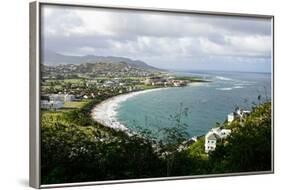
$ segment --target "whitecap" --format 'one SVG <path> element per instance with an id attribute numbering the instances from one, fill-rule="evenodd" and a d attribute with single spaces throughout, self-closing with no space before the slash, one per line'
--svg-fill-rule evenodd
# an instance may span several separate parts
<path id="1" fill-rule="evenodd" d="M 229 88 L 216 88 L 216 90 L 227 91 L 229 91 L 233 89 L 234 88 L 227 87 Z"/>
<path id="2" fill-rule="evenodd" d="M 233 88 L 237 89 L 241 89 L 245 87 L 239 86 L 234 86 Z"/>
<path id="3" fill-rule="evenodd" d="M 225 77 L 220 76 L 216 76 L 215 78 L 220 80 L 229 81 L 233 80 L 233 79 Z"/>

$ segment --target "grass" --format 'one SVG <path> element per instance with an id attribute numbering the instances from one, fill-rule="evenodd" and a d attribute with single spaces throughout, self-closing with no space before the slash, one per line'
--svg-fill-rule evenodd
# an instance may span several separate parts
<path id="1" fill-rule="evenodd" d="M 67 109 L 72 108 L 78 108 L 78 109 L 83 107 L 83 106 L 89 102 L 88 100 L 81 100 L 83 101 L 78 101 L 66 102 L 64 103 L 64 107 L 62 108 L 69 108 Z"/>
<path id="2" fill-rule="evenodd" d="M 78 84 L 83 83 L 84 80 L 82 79 L 66 79 L 62 80 L 66 83 L 69 82 L 67 83 Z"/>

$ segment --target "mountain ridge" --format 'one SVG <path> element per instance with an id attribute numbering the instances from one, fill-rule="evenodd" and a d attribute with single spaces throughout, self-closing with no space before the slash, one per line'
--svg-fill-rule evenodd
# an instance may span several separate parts
<path id="1" fill-rule="evenodd" d="M 126 57 L 110 56 L 104 56 L 90 55 L 78 56 L 70 55 L 66 55 L 51 51 L 47 51 L 43 52 L 42 58 L 43 65 L 50 66 L 56 66 L 69 64 L 78 65 L 85 63 L 94 63 L 92 64 L 99 63 L 108 63 L 115 64 L 126 63 L 130 65 L 145 69 L 159 70 L 163 70 L 150 65 L 140 60 L 134 60 Z"/>

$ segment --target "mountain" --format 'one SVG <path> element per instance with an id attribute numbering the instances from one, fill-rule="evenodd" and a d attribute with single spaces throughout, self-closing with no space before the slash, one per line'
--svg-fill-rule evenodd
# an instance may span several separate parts
<path id="1" fill-rule="evenodd" d="M 48 51 L 48 50 L 44 52 L 42 56 L 43 64 L 47 66 L 55 66 L 69 64 L 78 65 L 84 63 L 107 63 L 116 64 L 125 63 L 135 67 L 146 69 L 159 70 L 161 69 L 159 69 L 149 65 L 142 61 L 138 60 L 133 60 L 125 57 L 105 56 L 85 55 L 87 56 L 77 56 L 65 55 L 50 51 Z"/>
<path id="2" fill-rule="evenodd" d="M 99 62 L 97 63 L 93 63 L 71 64 L 63 64 L 56 66 L 54 66 L 42 65 L 41 73 L 43 78 L 75 78 L 80 77 L 84 78 L 107 77 L 146 77 L 153 76 L 154 73 L 158 73 L 162 71 L 153 69 L 143 68 L 139 66 L 123 62 L 119 63 L 109 63 Z"/>

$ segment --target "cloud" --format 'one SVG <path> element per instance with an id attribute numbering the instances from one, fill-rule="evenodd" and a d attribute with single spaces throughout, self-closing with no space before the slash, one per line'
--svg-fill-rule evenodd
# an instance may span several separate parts
<path id="1" fill-rule="evenodd" d="M 80 55 L 92 54 L 103 55 L 123 56 L 146 61 L 153 65 L 167 67 L 172 64 L 177 65 L 206 63 L 215 57 L 219 57 L 220 63 L 229 63 L 229 57 L 233 57 L 232 62 L 238 58 L 244 59 L 246 64 L 248 59 L 257 64 L 268 61 L 270 67 L 271 45 L 271 23 L 270 19 L 265 19 L 245 17 L 219 16 L 184 14 L 159 13 L 159 12 L 112 10 L 104 9 L 84 8 L 44 5 L 42 25 L 43 48 L 62 53 Z"/>

